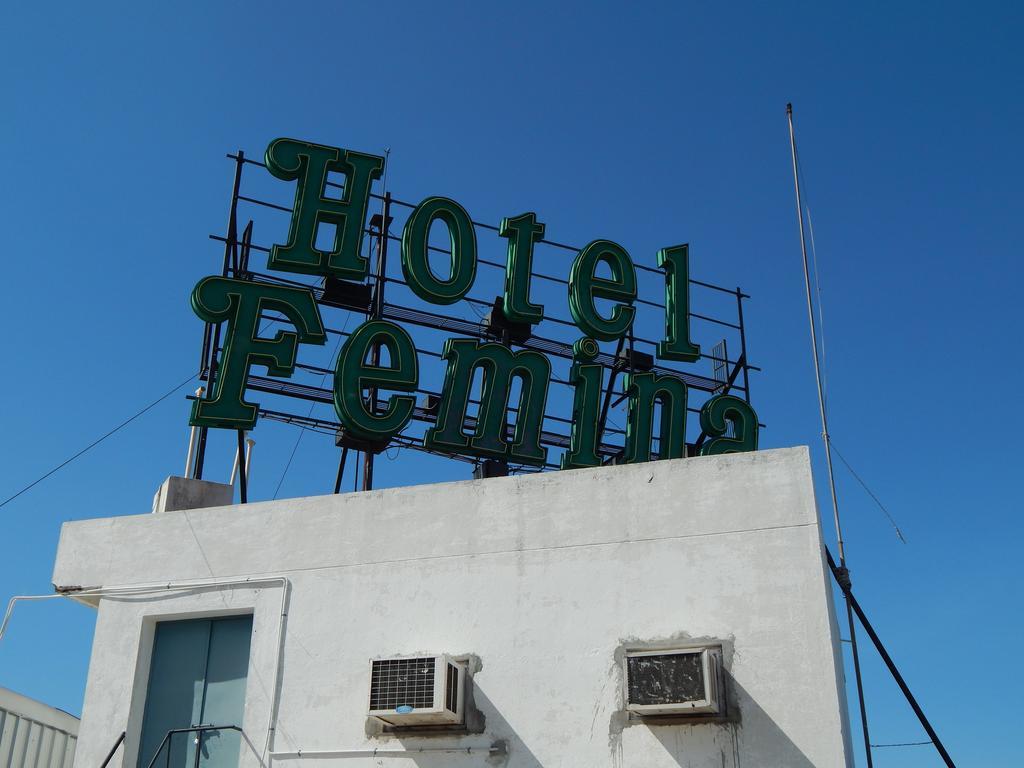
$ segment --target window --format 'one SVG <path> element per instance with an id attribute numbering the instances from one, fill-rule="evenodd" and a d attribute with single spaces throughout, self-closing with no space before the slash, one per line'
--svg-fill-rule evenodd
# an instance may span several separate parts
<path id="1" fill-rule="evenodd" d="M 245 692 L 252 628 L 252 615 L 218 618 L 159 622 L 156 626 L 140 743 L 138 768 L 235 768 L 238 762 L 241 740 L 239 731 L 219 730 L 168 735 L 169 731 L 202 725 L 241 726 L 245 700 Z"/>

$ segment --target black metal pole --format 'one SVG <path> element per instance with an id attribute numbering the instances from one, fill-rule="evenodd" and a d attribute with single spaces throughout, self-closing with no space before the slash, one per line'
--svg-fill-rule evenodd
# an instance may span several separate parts
<path id="1" fill-rule="evenodd" d="M 736 290 L 738 320 L 741 350 L 741 355 L 744 362 L 743 366 L 744 398 L 748 404 L 751 402 L 749 387 L 749 376 L 748 369 L 744 319 L 743 314 L 743 294 L 738 286 Z"/>
<path id="2" fill-rule="evenodd" d="M 334 489 L 334 493 L 337 494 L 341 492 L 341 488 L 348 451 L 348 446 L 342 448 L 341 458 L 340 459 Z"/>
<path id="3" fill-rule="evenodd" d="M 244 504 L 247 503 L 247 484 L 245 446 L 244 430 L 237 430 L 238 458 L 238 469 L 240 496 L 240 503 Z"/>
<path id="4" fill-rule="evenodd" d="M 377 268 L 377 289 L 374 296 L 374 315 L 376 319 L 382 316 L 384 305 L 384 290 L 385 284 L 388 241 L 389 222 L 391 206 L 391 193 L 386 191 L 384 196 Z"/>
<path id="5" fill-rule="evenodd" d="M 602 443 L 615 382 L 616 376 L 620 365 L 619 358 L 624 347 L 625 339 L 625 335 L 619 339 L 609 376 L 609 380 L 598 424 L 597 439 L 598 449 Z"/>
<path id="6" fill-rule="evenodd" d="M 369 451 L 364 452 L 363 475 L 363 490 L 371 490 L 373 482 L 373 454 Z"/>
<path id="7" fill-rule="evenodd" d="M 514 432 L 510 434 L 509 412 L 506 410 L 502 428 L 503 439 L 507 442 L 514 440 Z M 506 322 L 501 332 L 500 343 L 507 348 L 511 349 L 512 342 L 510 329 Z M 509 463 L 507 460 L 497 459 L 495 464 L 498 468 L 497 472 L 503 476 L 509 475 Z M 486 464 L 475 465 L 481 467 L 481 477 L 486 477 Z M 518 423 L 522 410 L 518 410 L 516 418 Z"/>
<path id="8" fill-rule="evenodd" d="M 238 262 L 238 269 L 234 276 L 252 280 L 251 276 L 247 276 L 251 247 L 251 242 L 253 227 L 253 222 L 251 218 L 246 227 L 244 228 L 241 240 L 241 249 Z"/>
<path id="9" fill-rule="evenodd" d="M 212 337 L 213 328 L 213 324 L 205 322 L 204 327 L 203 342 L 201 351 L 200 362 L 198 368 L 198 377 L 202 379 L 203 374 L 207 367 L 209 355 L 209 351 Z"/>
<path id="10" fill-rule="evenodd" d="M 955 768 L 955 765 L 906 683 L 854 596 L 848 579 L 845 575 L 845 570 L 837 566 L 830 551 L 826 548 L 827 561 L 834 577 L 844 594 L 847 603 L 858 618 L 917 717 L 948 768 Z"/>
<path id="11" fill-rule="evenodd" d="M 390 214 L 390 192 L 385 192 L 382 210 L 380 228 L 378 234 L 376 270 L 376 284 L 369 316 L 373 319 L 379 319 L 383 313 L 388 237 L 388 218 Z M 368 450 L 364 452 L 363 469 L 363 490 L 372 490 L 373 482 L 374 454 Z M 374 343 L 371 352 L 371 365 L 380 366 L 381 351 L 379 343 Z M 377 406 L 377 388 L 373 387 L 368 390 L 371 410 L 376 414 Z"/>
<path id="12" fill-rule="evenodd" d="M 850 644 L 858 694 L 858 702 L 861 720 L 863 725 L 863 735 L 865 742 L 867 765 L 871 768 L 873 764 L 866 708 L 866 696 L 864 695 L 863 684 L 855 626 L 852 610 L 851 600 L 845 600 L 848 622 L 848 628 L 850 635 Z"/>
<path id="13" fill-rule="evenodd" d="M 235 265 L 238 261 L 237 242 L 237 206 L 244 160 L 244 151 L 239 148 L 236 158 L 236 165 L 232 189 L 232 193 L 222 267 L 222 275 L 227 278 L 233 255 Z M 212 342 L 209 346 L 207 369 L 207 396 L 212 397 L 220 336 L 220 324 L 214 327 Z M 202 479 L 208 431 L 208 427 L 200 427 L 199 432 L 194 475 L 195 479 Z"/>

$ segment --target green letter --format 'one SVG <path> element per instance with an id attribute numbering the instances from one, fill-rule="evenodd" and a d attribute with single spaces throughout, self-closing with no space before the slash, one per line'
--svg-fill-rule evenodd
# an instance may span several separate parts
<path id="1" fill-rule="evenodd" d="M 298 180 L 287 246 L 273 245 L 268 263 L 270 269 L 335 277 L 357 281 L 366 278 L 369 260 L 360 253 L 372 179 L 380 178 L 384 162 L 382 157 L 279 137 L 268 146 L 265 158 L 268 171 L 281 180 Z M 316 248 L 318 226 L 323 223 L 334 224 L 336 228 L 333 249 L 328 254 Z M 344 190 L 339 199 L 325 196 L 329 171 L 345 174 Z"/>
<path id="2" fill-rule="evenodd" d="M 350 433 L 363 440 L 386 443 L 406 425 L 412 416 L 415 405 L 415 396 L 395 395 L 389 397 L 383 413 L 374 413 L 364 397 L 364 389 L 380 387 L 403 392 L 414 392 L 418 383 L 418 358 L 411 338 L 404 329 L 390 322 L 379 320 L 364 322 L 352 333 L 343 346 L 337 362 L 334 384 L 334 396 L 335 408 L 341 422 Z M 391 365 L 387 367 L 369 365 L 366 361 L 368 353 L 376 343 L 387 349 Z"/>
<path id="3" fill-rule="evenodd" d="M 700 455 L 715 455 L 757 450 L 759 425 L 756 414 L 749 404 L 743 400 L 731 395 L 718 395 L 707 400 L 701 410 L 700 416 L 701 430 L 711 438 L 701 446 Z M 733 424 L 734 437 L 726 437 L 727 421 Z"/>
<path id="4" fill-rule="evenodd" d="M 660 359 L 695 362 L 700 356 L 700 347 L 690 341 L 689 306 L 688 247 L 686 244 L 662 249 L 657 253 L 657 264 L 666 271 L 666 302 L 665 306 L 666 332 L 665 340 L 658 342 L 657 355 Z"/>
<path id="5" fill-rule="evenodd" d="M 572 265 L 569 281 L 569 303 L 571 314 L 578 327 L 589 336 L 605 341 L 615 340 L 626 332 L 634 318 L 635 310 L 630 304 L 635 300 L 637 288 L 635 269 L 630 257 L 622 247 L 608 240 L 595 240 L 581 250 Z M 614 307 L 610 318 L 606 319 L 599 314 L 594 303 L 596 297 L 624 302 Z M 595 277 L 595 271 L 600 262 L 607 263 L 612 273 L 612 280 Z"/>
<path id="6" fill-rule="evenodd" d="M 221 354 L 210 399 L 193 401 L 190 425 L 237 429 L 251 429 L 257 421 L 258 405 L 243 400 L 251 365 L 264 365 L 272 376 L 290 377 L 294 368 L 298 342 L 324 345 L 326 337 L 315 300 L 310 290 L 211 276 L 202 279 L 193 290 L 191 300 L 193 310 L 204 321 L 212 323 L 227 321 L 226 341 Z M 298 334 L 279 330 L 273 339 L 257 337 L 261 313 L 265 311 L 276 311 L 285 315 L 298 329 Z"/>
<path id="7" fill-rule="evenodd" d="M 516 217 L 502 219 L 499 229 L 499 235 L 509 239 L 507 254 L 503 308 L 506 318 L 513 322 L 535 324 L 542 321 L 544 306 L 529 302 L 529 292 L 534 244 L 544 237 L 545 225 L 537 222 L 535 213 L 529 212 Z"/>
<path id="8" fill-rule="evenodd" d="M 422 201 L 411 213 L 404 228 L 401 246 L 401 257 L 403 272 L 409 288 L 424 300 L 433 303 L 445 305 L 457 302 L 467 294 L 474 282 L 476 269 L 476 244 L 475 231 L 468 213 L 455 201 L 439 197 L 431 197 Z M 451 253 L 450 277 L 446 280 L 440 280 L 431 272 L 428 256 L 428 238 L 431 225 L 436 218 L 442 220 L 449 230 Z"/>
<path id="9" fill-rule="evenodd" d="M 561 456 L 561 469 L 600 466 L 602 462 L 597 452 L 598 444 L 598 426 L 603 378 L 603 366 L 590 363 L 600 351 L 597 343 L 591 338 L 581 338 L 574 345 L 573 363 L 571 367 L 569 379 L 574 386 L 574 399 L 569 449 Z"/>
<path id="10" fill-rule="evenodd" d="M 651 460 L 652 420 L 655 401 L 661 401 L 661 418 L 658 459 L 685 457 L 685 432 L 687 397 L 687 386 L 682 380 L 673 376 L 646 372 L 625 376 L 625 390 L 629 394 L 625 454 L 626 463 L 644 462 Z"/>
<path id="11" fill-rule="evenodd" d="M 468 453 L 484 457 L 541 465 L 546 461 L 547 449 L 540 445 L 550 372 L 550 362 L 539 352 L 524 350 L 516 353 L 497 343 L 481 343 L 474 339 L 452 339 L 445 341 L 443 356 L 448 361 L 436 425 L 427 430 L 423 444 L 428 448 L 450 453 Z M 479 366 L 483 371 L 483 385 L 474 434 L 470 439 L 464 431 L 474 371 Z M 507 415 L 512 376 L 520 377 L 521 394 L 515 422 L 514 440 L 510 445 L 507 440 Z"/>

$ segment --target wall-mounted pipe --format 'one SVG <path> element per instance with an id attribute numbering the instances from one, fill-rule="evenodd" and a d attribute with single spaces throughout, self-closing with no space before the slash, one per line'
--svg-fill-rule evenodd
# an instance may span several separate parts
<path id="1" fill-rule="evenodd" d="M 370 748 L 326 750 L 300 750 L 288 752 L 270 752 L 270 758 L 276 760 L 311 758 L 354 758 L 377 757 L 414 758 L 421 754 L 486 754 L 490 756 L 504 755 L 506 752 L 505 743 L 497 742 L 488 747 L 426 747 L 402 749 L 390 748 Z"/>

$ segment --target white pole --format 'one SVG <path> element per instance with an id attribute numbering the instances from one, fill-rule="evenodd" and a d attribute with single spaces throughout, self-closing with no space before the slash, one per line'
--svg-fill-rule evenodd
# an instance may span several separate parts
<path id="1" fill-rule="evenodd" d="M 247 483 L 251 483 L 250 465 L 253 449 L 256 442 L 254 439 L 247 437 L 246 442 L 245 471 Z"/>
<path id="2" fill-rule="evenodd" d="M 237 449 L 236 450 L 234 456 L 229 482 L 229 485 L 234 485 L 236 480 L 239 464 L 239 453 Z M 248 465 L 246 465 L 246 469 L 248 469 Z"/>
<path id="3" fill-rule="evenodd" d="M 193 461 L 195 457 L 195 453 L 197 433 L 197 426 L 191 426 L 184 475 L 187 478 L 191 476 L 193 467 Z M 195 395 L 200 399 L 206 389 L 201 386 L 195 391 Z"/>

